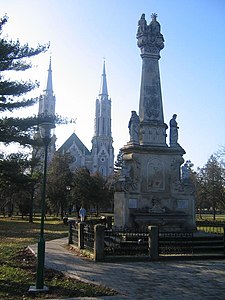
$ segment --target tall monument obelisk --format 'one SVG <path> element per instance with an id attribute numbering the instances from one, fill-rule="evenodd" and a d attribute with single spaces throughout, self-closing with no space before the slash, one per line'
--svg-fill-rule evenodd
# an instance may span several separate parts
<path id="1" fill-rule="evenodd" d="M 130 136 L 130 140 L 122 149 L 124 163 L 120 177 L 115 186 L 116 190 L 114 197 L 115 221 L 115 226 L 136 226 L 140 227 L 148 225 L 156 225 L 160 226 L 162 230 L 183 230 L 195 228 L 194 213 L 194 189 L 189 177 L 182 180 L 181 171 L 181 166 L 184 162 L 183 155 L 185 151 L 178 143 L 178 128 L 175 113 L 170 121 L 170 145 L 168 146 L 166 142 L 167 135 L 166 131 L 168 127 L 164 122 L 163 105 L 161 89 L 159 66 L 160 52 L 164 47 L 164 40 L 156 14 L 152 14 L 152 20 L 148 26 L 143 13 L 138 23 L 137 40 L 137 44 L 141 51 L 142 65 L 142 70 L 140 94 L 139 107 L 139 116 L 133 111 L 128 125 Z"/>
<path id="2" fill-rule="evenodd" d="M 145 145 L 166 146 L 166 132 L 167 126 L 164 122 L 160 77 L 159 66 L 158 60 L 160 59 L 160 52 L 164 47 L 164 38 L 160 31 L 160 25 L 156 19 L 157 15 L 153 13 L 151 22 L 148 26 L 143 13 L 138 23 L 137 40 L 138 40 L 137 44 L 141 51 L 142 65 L 142 75 L 139 107 L 140 129 L 140 144 Z"/>

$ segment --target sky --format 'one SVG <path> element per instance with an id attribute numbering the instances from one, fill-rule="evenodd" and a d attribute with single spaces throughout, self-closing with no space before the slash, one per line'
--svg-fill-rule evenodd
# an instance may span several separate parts
<path id="1" fill-rule="evenodd" d="M 1 17 L 6 14 L 9 18 L 2 35 L 14 40 L 19 39 L 22 44 L 27 43 L 34 48 L 38 44 L 50 43 L 49 51 L 36 57 L 33 61 L 34 67 L 23 74 L 17 74 L 18 78 L 36 80 L 40 81 L 40 88 L 33 92 L 32 96 L 39 96 L 46 88 L 48 64 L 51 55 L 52 61 L 53 88 L 56 98 L 56 112 L 63 116 L 76 119 L 76 124 L 66 125 L 61 125 L 55 129 L 57 140 L 56 144 L 59 148 L 74 131 L 90 151 L 94 128 L 95 101 L 99 93 L 103 63 L 105 58 L 108 90 L 112 103 L 112 134 L 114 142 L 115 160 L 120 148 L 127 144 L 129 140 L 128 124 L 132 110 L 138 111 L 139 103 L 142 60 L 136 40 L 137 25 L 142 13 L 145 13 L 147 23 L 151 22 L 151 13 L 157 13 L 165 43 L 159 63 L 164 114 L 164 120 L 166 124 L 176 112 L 179 129 L 179 143 L 186 151 L 184 160 L 191 160 L 195 168 L 203 166 L 212 154 L 225 144 L 225 36 L 224 32 L 225 24 L 225 0 L 219 0 L 36 0 L 0 0 Z M 31 114 L 36 114 L 39 109 L 35 106 L 25 112 Z"/>

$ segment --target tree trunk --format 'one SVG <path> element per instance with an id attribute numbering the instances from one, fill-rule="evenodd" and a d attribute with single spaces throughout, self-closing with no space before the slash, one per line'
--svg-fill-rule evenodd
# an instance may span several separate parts
<path id="1" fill-rule="evenodd" d="M 214 206 L 213 211 L 213 219 L 215 222 L 216 218 L 216 208 Z"/>
<path id="2" fill-rule="evenodd" d="M 33 211 L 34 197 L 34 191 L 32 191 L 31 198 L 31 202 L 29 214 L 29 223 L 33 223 Z"/>
<path id="3" fill-rule="evenodd" d="M 202 219 L 202 210 L 201 203 L 200 201 L 199 214 L 201 221 Z"/>
<path id="4" fill-rule="evenodd" d="M 61 212 L 61 220 L 63 220 L 64 214 L 64 207 L 62 203 L 61 204 L 61 210 L 60 208 Z"/>

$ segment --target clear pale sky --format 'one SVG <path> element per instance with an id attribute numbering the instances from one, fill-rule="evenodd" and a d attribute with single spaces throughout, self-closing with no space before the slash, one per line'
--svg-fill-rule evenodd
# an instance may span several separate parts
<path id="1" fill-rule="evenodd" d="M 46 88 L 49 57 L 52 56 L 53 83 L 53 89 L 56 96 L 56 113 L 77 119 L 76 125 L 63 125 L 56 129 L 58 148 L 75 131 L 78 136 L 90 150 L 94 129 L 95 100 L 99 93 L 104 56 L 106 59 L 106 68 L 108 91 L 112 101 L 112 133 L 114 141 L 115 160 L 119 149 L 128 142 L 128 123 L 132 110 L 138 111 L 140 90 L 141 64 L 140 52 L 136 44 L 137 23 L 142 13 L 146 14 L 146 19 L 149 23 L 152 13 L 157 13 L 165 43 L 165 48 L 161 51 L 160 70 L 165 122 L 168 124 L 174 112 L 178 115 L 177 119 L 179 127 L 179 143 L 186 150 L 185 160 L 190 159 L 194 164 L 195 168 L 204 166 L 211 154 L 219 149 L 220 145 L 225 145 L 225 27 L 225 0 L 76 0 L 0 0 L 1 17 L 6 13 L 9 18 L 8 22 L 4 27 L 3 35 L 8 34 L 9 38 L 19 39 L 21 43 L 27 43 L 31 46 L 50 42 L 51 46 L 49 51 L 33 61 L 36 67 L 24 73 L 23 77 L 40 80 L 40 88 L 32 95 L 39 95 Z M 37 107 L 33 107 L 28 113 L 37 113 Z M 23 75 L 18 74 L 18 79 Z"/>

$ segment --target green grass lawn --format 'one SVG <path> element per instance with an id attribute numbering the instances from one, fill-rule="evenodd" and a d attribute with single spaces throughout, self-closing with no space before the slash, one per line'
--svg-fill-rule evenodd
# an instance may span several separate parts
<path id="1" fill-rule="evenodd" d="M 201 221 L 203 224 L 197 227 L 197 229 L 208 233 L 219 234 L 224 234 L 224 229 L 222 225 L 221 227 L 221 224 L 218 225 L 219 222 L 225 222 L 225 215 L 223 214 L 216 214 L 216 218 L 217 219 L 213 220 L 213 215 L 211 214 L 202 214 L 200 219 L 200 215 L 198 213 L 196 216 L 196 220 L 199 221 Z M 204 225 L 204 221 L 207 221 L 211 223 L 206 226 Z M 214 222 L 215 220 L 215 224 Z"/>
<path id="2" fill-rule="evenodd" d="M 196 214 L 196 220 L 202 220 L 209 221 L 213 221 L 213 214 L 201 214 L 202 219 L 201 217 L 200 219 L 200 214 Z M 225 221 L 225 214 L 216 214 L 216 218 L 215 221 Z"/>
<path id="3" fill-rule="evenodd" d="M 29 286 L 35 285 L 36 275 L 36 259 L 27 249 L 28 245 L 38 242 L 40 227 L 40 218 L 34 218 L 34 223 L 30 223 L 26 220 L 23 220 L 19 217 L 8 218 L 0 217 L 0 299 L 26 300 L 33 299 L 47 299 L 77 297 L 93 297 L 107 295 L 113 295 L 112 291 L 103 287 L 88 284 L 66 277 L 60 272 L 52 270 L 45 270 L 45 283 L 49 288 L 49 292 L 47 293 L 32 294 L 28 292 Z M 63 225 L 62 221 L 49 217 L 45 222 L 45 240 L 50 240 L 64 237 L 68 235 L 68 231 L 67 226 Z"/>

